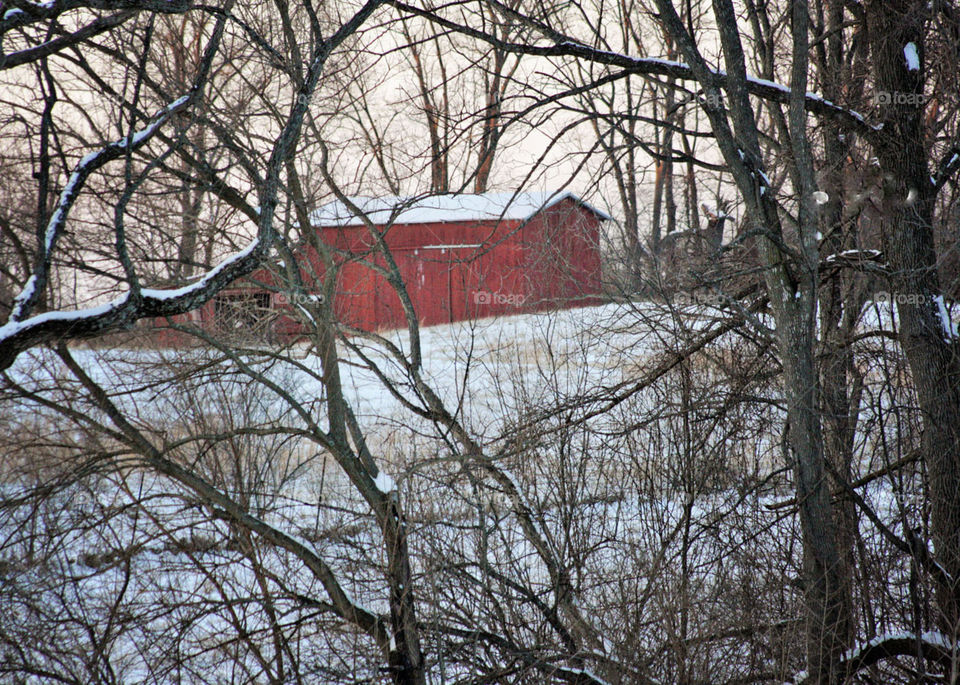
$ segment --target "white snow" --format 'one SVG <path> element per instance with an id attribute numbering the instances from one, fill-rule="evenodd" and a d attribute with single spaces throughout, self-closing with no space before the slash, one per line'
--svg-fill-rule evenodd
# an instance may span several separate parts
<path id="1" fill-rule="evenodd" d="M 462 396 L 464 421 L 485 442 L 498 434 L 504 419 L 515 420 L 524 406 L 556 401 L 558 392 L 580 399 L 603 387 L 615 388 L 637 376 L 654 353 L 659 354 L 671 315 L 652 305 L 631 303 L 444 325 L 423 329 L 424 374 L 441 395 L 455 403 Z M 176 411 L 185 402 L 200 404 L 199 411 L 214 411 L 216 405 L 205 401 L 210 384 L 199 383 L 187 394 L 146 375 L 147 361 L 161 355 L 175 363 L 189 363 L 183 351 L 77 349 L 75 356 L 97 381 L 105 384 L 124 411 L 138 411 L 139 417 L 174 416 L 188 420 L 191 415 Z M 353 491 L 323 490 L 335 508 L 316 507 L 311 473 L 305 472 L 297 480 L 285 481 L 276 504 L 260 519 L 297 533 L 298 540 L 316 540 L 317 551 L 337 564 L 355 562 L 358 549 L 368 545 L 367 531 L 344 533 L 348 518 L 339 509 Z M 633 549 L 647 530 L 672 529 L 683 514 L 686 500 L 679 495 L 601 501 L 583 508 L 599 536 L 608 535 L 618 543 L 592 551 L 587 568 L 617 573 L 625 549 Z M 350 350 L 344 350 L 344 389 L 367 435 L 378 436 L 378 429 L 392 434 L 429 436 L 427 425 L 412 417 Z M 694 536 L 691 548 L 712 561 L 691 572 L 701 588 L 720 582 L 715 566 L 714 530 L 737 549 L 786 535 L 786 527 L 749 527 L 746 544 L 726 524 L 728 511 L 750 509 L 735 492 L 697 499 L 692 521 L 711 520 L 708 536 Z M 548 574 L 514 519 L 503 517 L 491 548 L 492 563 L 512 563 L 534 583 L 548 583 Z M 175 567 L 175 553 L 148 551 L 135 558 L 134 584 L 153 582 L 159 576 L 150 564 L 172 568 L 159 579 L 171 582 L 170 597 L 177 591 L 206 602 L 200 576 L 191 566 Z M 530 470 L 532 459 L 498 464 L 500 470 L 517 491 L 523 507 L 547 510 L 546 519 L 533 522 L 550 546 L 557 523 L 538 486 L 549 476 Z M 303 403 L 321 396 L 319 359 L 312 356 L 287 368 L 270 361 L 267 373 Z M 334 570 L 344 574 L 341 586 L 349 601 L 371 613 L 384 612 L 386 592 L 379 581 L 367 580 L 362 571 L 342 571 L 339 565 Z M 474 514 L 452 497 L 438 499 L 437 509 L 444 524 L 436 528 L 453 550 L 468 539 L 458 525 L 446 527 L 447 522 L 471 521 Z M 48 373 L 56 373 L 55 358 L 47 368 L 36 362 L 50 351 L 30 350 L 12 371 L 29 384 L 47 384 Z M 205 515 L 171 505 L 161 518 L 182 528 Z M 281 421 L 280 405 L 265 395 L 253 423 Z M 603 593 L 586 589 L 576 603 L 590 622 Z M 878 513 L 896 525 L 895 498 L 884 495 Z M 220 622 L 187 627 L 198 636 L 219 636 Z M 382 469 L 373 481 L 382 492 L 396 490 L 393 479 Z M 587 479 L 590 493 L 604 494 L 608 476 Z M 560 666 L 564 673 L 575 673 L 600 683 L 600 678 L 587 669 Z M 219 574 L 249 573 L 227 558 Z M 927 632 L 922 639 L 942 647 L 950 645 L 945 636 Z M 416 472 L 391 463 L 387 452 L 387 469 L 416 479 Z M 157 366 L 157 374 L 178 376 L 182 370 L 173 364 Z M 384 372 L 401 383 L 404 371 L 383 363 Z M 404 333 L 389 337 L 406 350 L 411 343 Z M 325 536 L 325 530 L 352 537 L 346 544 Z M 614 468 L 613 487 L 632 477 Z M 625 350 L 640 365 L 633 369 L 623 364 Z M 250 394 L 250 385 L 238 379 L 236 392 Z M 658 402 L 658 392 L 637 401 Z M 375 362 L 386 358 L 364 349 Z M 123 491 L 109 490 L 123 504 Z M 602 466 L 606 458 L 598 458 L 590 468 Z M 416 402 L 415 391 L 407 389 L 409 399 Z M 552 380 L 544 382 L 544 369 L 548 369 Z M 139 501 L 152 502 L 153 491 Z M 892 634 L 904 626 L 884 628 Z"/>
<path id="2" fill-rule="evenodd" d="M 618 60 L 623 60 L 639 64 L 655 64 L 671 68 L 676 68 L 685 69 L 689 68 L 686 63 L 658 58 L 638 58 L 620 53 L 600 49 L 588 46 L 582 43 L 566 40 L 557 43 L 558 47 L 568 46 L 588 51 L 595 55 L 615 58 Z"/>
<path id="3" fill-rule="evenodd" d="M 261 244 L 258 236 L 252 240 L 245 248 L 231 255 L 208 272 L 201 278 L 195 282 L 177 289 L 142 289 L 141 294 L 146 297 L 158 300 L 168 300 L 181 297 L 200 290 L 204 287 L 220 273 L 233 264 L 249 256 Z"/>
<path id="4" fill-rule="evenodd" d="M 960 338 L 960 334 L 958 334 L 958 326 L 952 320 L 949 309 L 942 295 L 936 295 L 933 299 L 937 307 L 937 310 L 941 324 L 943 330 L 947 341 L 954 340 Z"/>
<path id="5" fill-rule="evenodd" d="M 946 635 L 938 631 L 926 631 L 921 636 L 921 640 L 926 643 L 946 649 L 951 650 L 957 647 L 956 643 L 952 642 Z"/>
<path id="6" fill-rule="evenodd" d="M 918 640 L 917 635 L 913 632 L 894 632 L 876 636 L 869 641 L 847 651 L 844 656 L 844 660 L 851 660 L 856 658 L 869 649 L 885 642 L 899 640 Z M 947 650 L 952 650 L 956 645 L 950 641 L 948 637 L 938 631 L 928 631 L 923 633 L 919 636 L 919 640 L 924 643 Z"/>
<path id="7" fill-rule="evenodd" d="M 376 487 L 383 493 L 387 494 L 396 490 L 396 484 L 392 477 L 383 470 L 381 469 L 374 481 Z"/>
<path id="8" fill-rule="evenodd" d="M 813 194 L 813 198 L 818 205 L 822 205 L 826 204 L 829 200 L 829 196 L 826 192 L 817 190 Z"/>
<path id="9" fill-rule="evenodd" d="M 34 294 L 36 287 L 37 274 L 31 274 L 24 286 L 20 294 L 16 296 L 9 319 L 11 322 L 19 320 L 22 316 L 23 308 L 29 300 Z"/>
<path id="10" fill-rule="evenodd" d="M 881 257 L 882 253 L 880 251 L 871 249 L 860 250 L 856 249 L 851 249 L 829 255 L 825 259 L 825 261 L 833 261 L 839 258 L 852 258 L 859 257 L 865 259 L 875 259 Z"/>
<path id="11" fill-rule="evenodd" d="M 311 313 L 301 304 L 296 304 L 297 308 L 304 314 L 308 321 L 309 321 L 316 326 L 316 321 Z"/>
<path id="12" fill-rule="evenodd" d="M 907 631 L 891 632 L 879 635 L 845 652 L 843 660 L 848 662 L 857 659 L 865 652 L 884 643 L 904 640 L 919 641 L 928 645 L 943 649 L 949 652 L 958 647 L 947 636 L 937 631 L 924 632 L 918 637 L 916 633 Z M 791 680 L 786 681 L 783 685 L 798 685 L 806 682 L 810 674 L 805 670 L 795 674 Z"/>
<path id="13" fill-rule="evenodd" d="M 843 108 L 815 93 L 808 91 L 805 95 L 807 99 L 819 102 L 825 106 L 848 114 L 863 123 L 866 123 L 865 118 L 859 113 L 853 110 Z M 748 75 L 746 80 L 761 86 L 773 89 L 789 94 L 791 89 L 786 86 L 770 80 Z M 718 75 L 725 76 L 725 72 L 718 70 Z M 873 126 L 874 130 L 879 130 L 880 126 Z"/>
<path id="14" fill-rule="evenodd" d="M 910 71 L 919 71 L 920 67 L 920 61 L 917 47 L 914 42 L 908 42 L 905 46 L 903 50 L 904 57 L 906 61 L 907 67 Z"/>
<path id="15" fill-rule="evenodd" d="M 420 197 L 387 196 L 378 198 L 357 196 L 349 199 L 375 224 L 385 224 L 393 218 L 393 224 L 409 224 L 501 220 L 526 220 L 542 210 L 568 199 L 582 205 L 604 220 L 610 220 L 609 215 L 581 200 L 575 194 L 542 191 L 522 193 L 505 192 L 477 194 L 451 194 Z M 338 200 L 322 206 L 310 214 L 311 225 L 321 227 L 361 225 L 361 220 L 343 203 Z"/>
<path id="16" fill-rule="evenodd" d="M 579 668 L 561 668 L 563 674 L 574 675 L 589 679 L 591 681 L 599 685 L 608 685 L 608 681 L 605 680 L 598 676 L 589 669 Z"/>

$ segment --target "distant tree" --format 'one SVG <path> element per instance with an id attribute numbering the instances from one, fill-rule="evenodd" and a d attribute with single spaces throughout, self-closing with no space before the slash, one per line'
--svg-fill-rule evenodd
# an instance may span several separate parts
<path id="1" fill-rule="evenodd" d="M 947 92 L 923 108 L 923 77 L 948 85 L 957 17 L 946 3 L 781 3 L 620 5 L 613 28 L 603 5 L 423 5 L 392 0 L 355 7 L 277 2 L 246 6 L 18 4 L 2 14 L 4 98 L 15 106 L 2 125 L 5 203 L 0 210 L 0 281 L 11 291 L 0 336 L 0 674 L 66 683 L 218 679 L 230 682 L 826 682 L 956 680 L 957 343 L 939 278 L 936 228 L 956 216 L 956 114 Z M 628 260 L 641 260 L 643 150 L 659 169 L 660 249 L 678 263 L 662 270 L 710 299 L 637 302 L 425 331 L 385 236 L 393 222 L 365 215 L 351 198 L 373 186 L 397 193 L 410 184 L 436 192 L 491 187 L 508 132 L 549 123 L 578 150 L 577 169 L 610 169 L 623 211 Z M 283 344 L 186 324 L 183 316 L 256 271 L 263 294 L 283 295 L 307 340 Z M 404 312 L 401 331 L 364 331 L 337 317 L 344 269 L 370 272 Z M 331 195 L 350 210 L 366 232 L 363 246 L 342 251 L 311 229 L 310 212 Z M 158 317 L 198 346 L 148 349 L 106 335 Z M 383 74 L 393 74 L 400 51 L 411 110 L 384 118 Z M 877 283 L 907 297 L 896 318 L 866 301 Z M 911 95 L 868 109 L 870 90 Z M 15 97 L 30 85 L 41 101 Z"/>
<path id="2" fill-rule="evenodd" d="M 934 194 L 956 173 L 958 160 L 949 144 L 935 175 L 928 172 L 931 156 L 923 126 L 923 49 L 927 13 L 920 5 L 873 3 L 863 9 L 801 3 L 749 6 L 741 12 L 731 3 L 714 3 L 716 38 L 695 33 L 670 2 L 656 2 L 657 21 L 685 63 L 646 59 L 604 49 L 601 34 L 573 37 L 560 31 L 554 23 L 515 11 L 517 21 L 539 29 L 540 39 L 510 48 L 527 54 L 584 60 L 647 78 L 663 77 L 694 82 L 715 143 L 738 191 L 770 301 L 773 329 L 768 331 L 779 351 L 788 428 L 789 460 L 794 467 L 806 559 L 803 584 L 807 609 L 806 664 L 814 682 L 831 682 L 847 667 L 843 659 L 853 634 L 849 558 L 850 532 L 837 529 L 851 524 L 849 506 L 841 515 L 830 500 L 844 488 L 849 428 L 838 422 L 842 404 L 855 400 L 849 357 L 841 353 L 827 372 L 833 379 L 842 372 L 844 382 L 823 387 L 817 361 L 817 301 L 821 299 L 821 193 L 816 154 L 808 118 L 810 112 L 829 122 L 826 169 L 836 168 L 844 154 L 841 136 L 861 138 L 877 157 L 885 179 L 881 229 L 894 289 L 916 296 L 902 319 L 901 343 L 914 371 L 925 424 L 925 457 L 935 475 L 929 479 L 935 544 L 943 571 L 922 552 L 925 568 L 944 586 L 939 604 L 945 631 L 955 634 L 952 553 L 957 532 L 955 459 L 951 445 L 960 444 L 952 432 L 960 422 L 950 418 L 958 410 L 955 335 L 945 313 L 937 316 L 943 293 L 936 282 L 937 260 L 932 235 Z M 818 50 L 821 68 L 835 72 L 822 78 L 834 94 L 863 78 L 860 66 L 868 63 L 878 91 L 895 94 L 909 104 L 882 110 L 882 128 L 867 124 L 863 116 L 824 97 L 808 95 L 813 53 Z M 837 51 L 845 11 L 864 27 L 869 54 L 859 41 L 847 56 Z M 831 446 L 825 448 L 822 416 L 824 387 L 828 388 Z M 829 14 L 832 29 L 820 29 L 828 42 L 813 44 L 814 18 Z M 835 204 L 832 222 L 827 224 L 831 241 L 843 240 Z M 837 323 L 836 294 L 826 301 L 824 316 Z M 502 46 L 497 37 L 462 27 L 461 31 Z M 747 75 L 754 56 L 766 81 Z M 932 10 L 945 25 L 953 20 L 950 10 Z M 723 72 L 711 65 L 715 49 L 723 58 Z M 438 16 L 437 23 L 456 31 L 453 21 Z M 750 96 L 758 97 L 764 108 L 754 112 Z M 778 49 L 790 56 L 782 66 L 777 62 Z M 848 301 L 855 313 L 860 295 Z M 781 76 L 786 88 L 769 83 Z M 756 51 L 746 48 L 745 40 L 755 41 Z M 582 85 L 584 90 L 598 87 L 594 81 Z"/>

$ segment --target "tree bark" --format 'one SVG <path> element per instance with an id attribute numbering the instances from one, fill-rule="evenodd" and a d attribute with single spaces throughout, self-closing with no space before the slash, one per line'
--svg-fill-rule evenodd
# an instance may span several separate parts
<path id="1" fill-rule="evenodd" d="M 834 512 L 842 575 L 847 580 L 843 601 L 852 607 L 852 579 L 855 568 L 854 545 L 857 534 L 857 518 L 854 504 L 847 491 L 852 478 L 855 414 L 851 406 L 851 383 L 854 373 L 852 350 L 847 342 L 852 321 L 846 312 L 859 309 L 861 304 L 841 273 L 820 284 L 818 293 L 821 360 L 819 371 L 825 459 L 834 476 L 831 488 L 833 498 L 836 503 Z M 827 193 L 826 201 L 820 206 L 821 250 L 824 254 L 839 254 L 848 246 L 856 246 L 856 224 L 844 225 L 843 206 L 847 158 L 851 151 L 851 139 L 836 122 L 826 121 L 823 126 L 823 159 L 819 190 Z M 824 96 L 835 102 L 840 102 L 842 93 L 857 88 L 850 81 L 844 62 L 843 23 L 843 3 L 837 0 L 827 0 L 819 6 L 818 16 L 824 19 L 817 49 L 814 53 Z M 843 641 L 851 645 L 855 637 L 852 620 Z"/>
<path id="2" fill-rule="evenodd" d="M 807 615 L 805 638 L 808 670 L 812 682 L 830 683 L 836 680 L 851 624 L 850 605 L 844 601 L 847 584 L 840 558 L 830 490 L 826 474 L 820 412 L 820 392 L 815 359 L 815 302 L 818 282 L 817 225 L 812 196 L 815 187 L 809 141 L 807 137 L 805 104 L 809 45 L 807 3 L 798 1 L 792 5 L 793 56 L 789 101 L 789 124 L 793 155 L 791 172 L 797 193 L 799 245 L 793 249 L 786 247 L 778 204 L 763 168 L 758 124 L 749 100 L 746 66 L 736 11 L 730 0 L 715 0 L 714 9 L 727 73 L 726 92 L 729 108 L 719 105 L 723 100 L 715 77 L 670 2 L 657 0 L 661 20 L 673 37 L 705 93 L 704 106 L 719 147 L 744 200 L 748 216 L 760 234 L 759 251 L 776 328 L 776 338 L 783 367 L 783 392 L 787 410 L 788 438 L 804 542 L 804 596 Z"/>
<path id="3" fill-rule="evenodd" d="M 922 448 L 927 470 L 931 502 L 931 527 L 936 560 L 950 576 L 938 583 L 939 622 L 941 629 L 955 635 L 960 627 L 960 425 L 960 364 L 957 341 L 945 314 L 941 319 L 942 300 L 933 235 L 934 190 L 927 165 L 929 154 L 923 122 L 923 42 L 928 3 L 911 1 L 880 2 L 873 0 L 865 6 L 875 80 L 875 95 L 888 94 L 890 102 L 879 106 L 882 129 L 876 145 L 877 157 L 884 172 L 881 234 L 890 269 L 892 290 L 898 294 L 899 340 L 913 376 L 923 423 Z M 907 64 L 908 44 L 912 43 L 919 64 Z"/>

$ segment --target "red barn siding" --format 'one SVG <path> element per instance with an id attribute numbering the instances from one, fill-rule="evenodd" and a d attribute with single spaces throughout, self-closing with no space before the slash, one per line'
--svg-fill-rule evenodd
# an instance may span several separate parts
<path id="1" fill-rule="evenodd" d="M 601 215 L 569 196 L 523 219 L 395 224 L 382 233 L 421 324 L 429 325 L 558 307 L 577 306 L 597 301 L 601 291 L 599 237 Z M 365 226 L 320 226 L 319 238 L 334 251 L 338 271 L 334 309 L 340 321 L 369 331 L 405 326 L 405 317 L 397 293 L 374 267 L 386 268 L 385 258 L 374 249 L 374 240 Z M 271 332 L 278 339 L 289 339 L 304 332 L 282 292 L 271 295 L 278 313 Z M 301 274 L 308 289 L 315 274 L 324 274 L 323 264 L 313 248 L 304 248 L 301 254 Z M 274 278 L 266 268 L 257 272 L 232 291 L 276 290 Z M 214 305 L 210 302 L 198 312 L 205 327 L 214 327 Z"/>

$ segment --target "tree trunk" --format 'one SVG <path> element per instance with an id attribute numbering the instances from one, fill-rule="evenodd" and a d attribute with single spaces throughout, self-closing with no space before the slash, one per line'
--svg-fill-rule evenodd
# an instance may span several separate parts
<path id="1" fill-rule="evenodd" d="M 881 229 L 884 249 L 891 273 L 891 287 L 898 296 L 899 339 L 915 383 L 923 425 L 922 447 L 929 481 L 932 533 L 936 559 L 952 580 L 941 580 L 938 589 L 939 628 L 955 635 L 960 625 L 960 424 L 960 363 L 957 342 L 943 308 L 933 236 L 933 214 L 935 197 L 927 166 L 928 153 L 923 118 L 923 40 L 926 3 L 914 1 L 882 2 L 874 0 L 867 4 L 867 19 L 875 76 L 876 92 L 889 94 L 891 103 L 882 105 L 879 112 L 883 128 L 875 149 L 884 175 Z M 905 56 L 915 52 L 918 64 L 909 65 Z"/>
<path id="2" fill-rule="evenodd" d="M 788 442 L 792 456 L 796 491 L 804 544 L 804 594 L 807 617 L 806 641 L 807 669 L 814 683 L 833 683 L 836 679 L 835 668 L 847 646 L 851 630 L 848 577 L 842 561 L 834 511 L 824 463 L 825 454 L 822 434 L 818 377 L 814 361 L 814 332 L 808 297 L 814 296 L 801 291 L 800 299 L 781 290 L 780 302 L 774 304 L 778 338 L 784 372 L 784 390 L 788 419 Z M 780 285 L 775 277 L 768 279 L 768 287 Z"/>
<path id="3" fill-rule="evenodd" d="M 850 321 L 845 321 L 845 311 L 859 309 L 861 303 L 853 291 L 845 288 L 844 274 L 840 273 L 820 285 L 818 294 L 821 359 L 819 373 L 825 460 L 833 472 L 831 483 L 838 548 L 843 578 L 848 582 L 843 591 L 845 603 L 852 608 L 852 581 L 855 568 L 854 546 L 857 535 L 857 518 L 855 506 L 847 490 L 852 479 L 855 415 L 851 402 L 851 383 L 854 373 L 852 350 L 848 343 Z M 827 192 L 827 200 L 819 207 L 823 254 L 836 254 L 855 244 L 856 224 L 845 226 L 843 220 L 843 206 L 847 158 L 851 151 L 851 140 L 834 121 L 826 121 L 823 127 L 823 164 L 819 190 Z M 814 54 L 819 57 L 818 68 L 825 98 L 835 102 L 840 101 L 844 88 L 853 89 L 844 62 L 843 23 L 843 3 L 837 0 L 827 0 L 819 15 L 827 14 L 822 37 L 824 42 Z M 843 642 L 850 644 L 855 638 L 853 621 Z"/>

